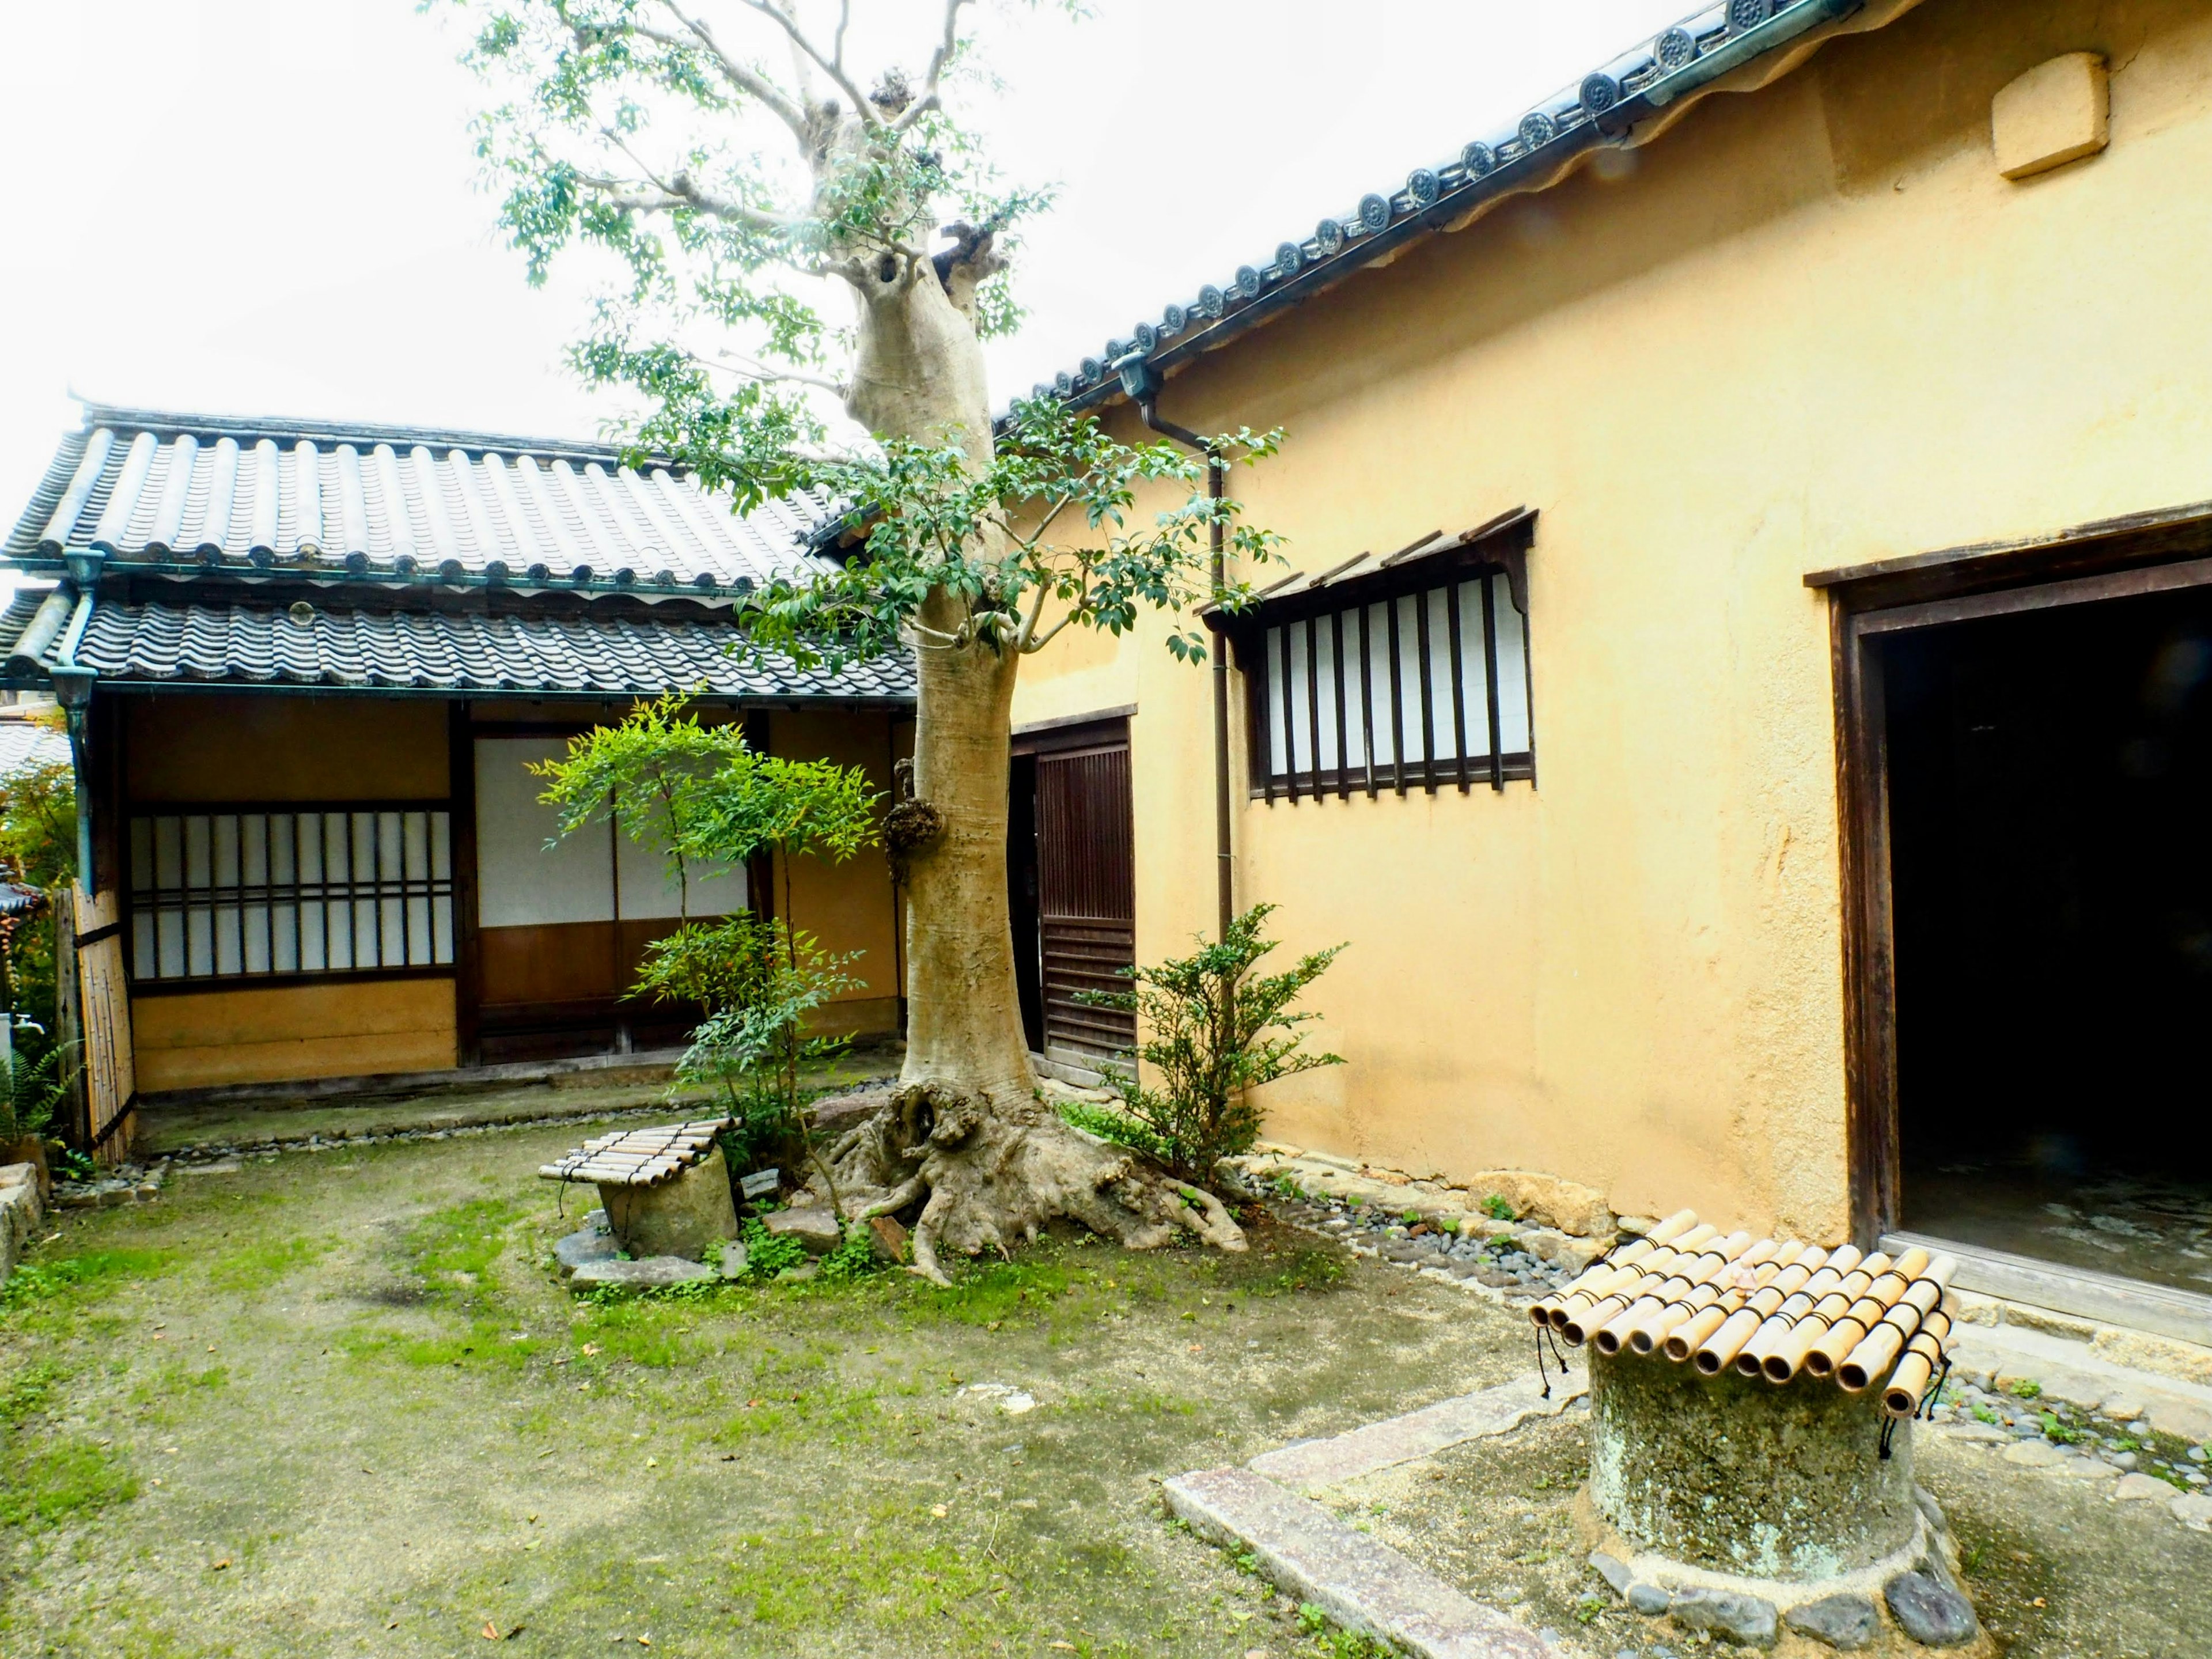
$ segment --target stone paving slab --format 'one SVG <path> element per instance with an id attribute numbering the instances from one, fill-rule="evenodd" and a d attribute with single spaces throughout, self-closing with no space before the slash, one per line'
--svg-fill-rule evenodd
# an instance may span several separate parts
<path id="1" fill-rule="evenodd" d="M 2212 1439 L 2212 1387 L 2133 1369 L 2104 1358 L 2086 1343 L 2019 1328 L 1961 1325 L 1954 1328 L 1952 1358 L 1960 1371 L 1990 1374 L 2000 1389 L 2016 1378 L 2033 1378 L 2041 1384 L 2043 1395 L 2088 1411 L 2108 1402 L 2124 1401 L 2137 1406 L 2155 1429 L 2196 1441 Z"/>
<path id="2" fill-rule="evenodd" d="M 1252 1459 L 1248 1467 L 1265 1477 L 1299 1488 L 1312 1488 L 1338 1484 L 1382 1468 L 1429 1456 L 1463 1441 L 1506 1433 L 1530 1417 L 1555 1415 L 1588 1392 L 1587 1370 L 1578 1368 L 1550 1381 L 1550 1399 L 1543 1398 L 1543 1384 L 1532 1375 L 1329 1437 L 1294 1443 Z"/>
<path id="3" fill-rule="evenodd" d="M 1190 1473 L 1164 1483 L 1167 1501 L 1175 1513 L 1201 1534 L 1218 1541 L 1239 1540 L 1257 1556 L 1267 1576 L 1285 1592 L 1321 1607 L 1340 1625 L 1387 1639 L 1422 1659 L 1546 1659 L 1558 1650 L 1495 1609 L 1478 1604 L 1379 1540 L 1343 1524 L 1328 1511 L 1248 1469 L 1229 1468 Z"/>

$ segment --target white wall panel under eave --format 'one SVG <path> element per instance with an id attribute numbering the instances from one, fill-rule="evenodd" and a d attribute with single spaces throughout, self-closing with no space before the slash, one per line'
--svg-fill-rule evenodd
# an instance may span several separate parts
<path id="1" fill-rule="evenodd" d="M 620 915 L 624 921 L 673 918 L 685 914 L 683 892 L 664 855 L 654 848 L 639 844 L 625 832 L 620 838 L 616 860 Z M 693 865 L 689 871 L 689 914 L 695 918 L 727 915 L 747 908 L 746 877 L 742 867 Z"/>
<path id="2" fill-rule="evenodd" d="M 526 770 L 528 765 L 566 754 L 564 738 L 477 738 L 475 744 L 478 921 L 484 927 L 611 921 L 615 918 L 611 830 L 603 823 L 547 847 L 558 825 L 555 810 L 538 800 L 546 781 Z"/>

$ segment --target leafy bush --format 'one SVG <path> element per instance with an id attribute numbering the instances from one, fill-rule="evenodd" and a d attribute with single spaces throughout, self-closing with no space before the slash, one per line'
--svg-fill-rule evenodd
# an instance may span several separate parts
<path id="1" fill-rule="evenodd" d="M 821 1264 L 823 1279 L 834 1282 L 847 1282 L 873 1273 L 885 1265 L 876 1255 L 869 1231 L 864 1224 L 849 1224 L 841 1244 L 823 1258 Z"/>
<path id="2" fill-rule="evenodd" d="M 1105 1141 L 1130 1147 L 1164 1164 L 1171 1156 L 1168 1141 L 1147 1126 L 1111 1109 L 1079 1101 L 1062 1101 L 1058 1109 L 1062 1119 L 1072 1126 Z"/>
<path id="3" fill-rule="evenodd" d="M 74 774 L 69 761 L 22 767 L 0 779 L 0 878 L 25 883 L 54 894 L 64 892 L 75 878 L 76 805 Z M 35 1059 L 43 1057 L 58 1027 L 55 940 L 50 905 L 17 916 L 0 918 L 0 961 L 5 961 L 7 1007 L 27 1022 L 16 1029 L 16 1048 Z"/>
<path id="4" fill-rule="evenodd" d="M 1492 1193 L 1484 1200 L 1480 1207 L 1485 1214 L 1496 1220 L 1510 1221 L 1517 1219 L 1517 1213 L 1513 1205 L 1501 1195 Z"/>
<path id="5" fill-rule="evenodd" d="M 64 1051 L 57 1046 L 34 1057 L 19 1050 L 0 1060 L 0 1142 L 42 1134 L 49 1128 L 65 1088 L 59 1072 Z"/>
<path id="6" fill-rule="evenodd" d="M 1284 973 L 1261 976 L 1252 970 L 1277 943 L 1260 937 L 1261 926 L 1274 907 L 1262 903 L 1232 921 L 1225 939 L 1183 958 L 1124 970 L 1133 984 L 1127 991 L 1078 993 L 1081 1001 L 1137 1014 L 1141 1034 L 1134 1055 L 1159 1081 L 1147 1088 L 1137 1066 L 1117 1082 L 1124 1116 L 1157 1138 L 1162 1150 L 1154 1155 L 1179 1177 L 1200 1185 L 1211 1182 L 1218 1159 L 1249 1151 L 1257 1138 L 1261 1116 L 1251 1091 L 1279 1078 L 1343 1062 L 1340 1055 L 1300 1052 L 1301 1027 L 1319 1015 L 1288 1008 L 1345 946 L 1308 954 Z"/>
<path id="7" fill-rule="evenodd" d="M 785 1269 L 800 1265 L 807 1260 L 807 1252 L 799 1242 L 787 1237 L 770 1234 L 758 1218 L 746 1218 L 740 1227 L 747 1255 L 746 1279 L 769 1280 Z"/>

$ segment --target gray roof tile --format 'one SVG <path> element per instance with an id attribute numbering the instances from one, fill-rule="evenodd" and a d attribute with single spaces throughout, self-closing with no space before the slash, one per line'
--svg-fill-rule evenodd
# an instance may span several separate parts
<path id="1" fill-rule="evenodd" d="M 811 567 L 802 538 L 828 512 L 827 503 L 807 495 L 764 504 L 742 518 L 665 465 L 626 468 L 612 447 L 466 434 L 319 422 L 246 421 L 87 405 L 85 428 L 64 439 L 44 483 L 4 544 L 10 561 L 51 568 L 67 550 L 98 550 L 119 563 L 283 574 L 332 580 L 432 578 L 453 584 L 735 592 Z"/>
<path id="2" fill-rule="evenodd" d="M 99 598 L 74 657 L 106 684 L 349 688 L 363 690 L 641 696 L 690 689 L 711 696 L 750 699 L 908 701 L 915 690 L 912 666 L 904 659 L 884 659 L 831 672 L 732 652 L 739 636 L 729 623 L 702 615 L 669 616 L 640 606 L 613 612 L 602 606 L 567 615 L 416 609 L 354 603 L 264 605 Z M 44 593 L 24 591 L 0 615 L 0 640 L 15 641 L 30 621 Z"/>

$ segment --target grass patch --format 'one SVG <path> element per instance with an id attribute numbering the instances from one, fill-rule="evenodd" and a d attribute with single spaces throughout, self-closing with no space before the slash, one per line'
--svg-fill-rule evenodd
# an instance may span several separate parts
<path id="1" fill-rule="evenodd" d="M 22 1263 L 0 1288 L 0 1318 L 46 1304 L 59 1304 L 52 1311 L 74 1312 L 117 1289 L 127 1279 L 149 1278 L 168 1271 L 173 1253 L 161 1249 L 118 1248 Z"/>
<path id="2" fill-rule="evenodd" d="M 262 1241 L 226 1251 L 212 1262 L 209 1278 L 213 1287 L 240 1297 L 262 1293 L 291 1273 L 313 1264 L 329 1249 L 328 1241 L 308 1234 L 286 1238 Z"/>

